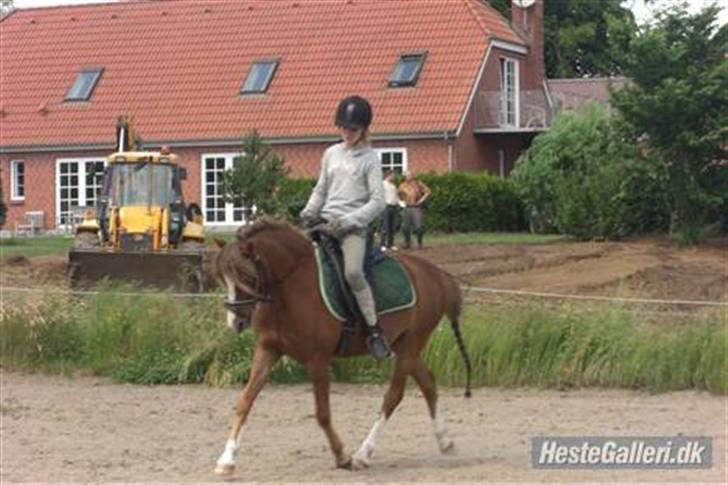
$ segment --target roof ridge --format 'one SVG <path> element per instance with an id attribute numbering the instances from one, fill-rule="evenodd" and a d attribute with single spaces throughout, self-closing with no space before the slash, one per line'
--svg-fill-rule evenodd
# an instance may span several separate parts
<path id="1" fill-rule="evenodd" d="M 492 35 L 481 21 L 474 9 L 472 4 L 472 0 L 463 0 L 469 12 L 485 35 L 487 38 L 492 37 Z"/>

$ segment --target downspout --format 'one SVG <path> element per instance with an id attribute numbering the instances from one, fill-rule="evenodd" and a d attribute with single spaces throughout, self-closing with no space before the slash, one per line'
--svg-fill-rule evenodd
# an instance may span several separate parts
<path id="1" fill-rule="evenodd" d="M 447 143 L 448 157 L 448 174 L 454 171 L 454 162 L 453 153 L 453 146 L 450 135 L 448 131 L 443 132 L 445 142 Z"/>

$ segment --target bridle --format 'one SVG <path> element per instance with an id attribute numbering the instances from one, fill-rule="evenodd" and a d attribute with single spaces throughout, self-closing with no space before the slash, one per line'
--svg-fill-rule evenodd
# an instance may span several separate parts
<path id="1" fill-rule="evenodd" d="M 255 275 L 244 273 L 245 277 L 253 283 L 247 286 L 247 298 L 231 300 L 226 297 L 223 304 L 226 309 L 240 316 L 238 312 L 259 303 L 267 303 L 272 300 L 267 288 L 267 269 L 260 257 L 256 254 L 251 254 L 247 259 L 252 262 L 255 268 Z"/>

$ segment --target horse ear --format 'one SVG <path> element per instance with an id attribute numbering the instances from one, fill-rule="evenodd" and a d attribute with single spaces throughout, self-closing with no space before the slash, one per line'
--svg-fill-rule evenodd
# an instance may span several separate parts
<path id="1" fill-rule="evenodd" d="M 215 237 L 214 242 L 217 248 L 221 249 L 225 247 L 226 243 L 224 240 L 219 239 L 216 238 Z"/>

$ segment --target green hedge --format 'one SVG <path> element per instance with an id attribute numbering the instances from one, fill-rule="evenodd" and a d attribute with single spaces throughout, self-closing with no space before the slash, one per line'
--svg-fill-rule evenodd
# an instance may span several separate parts
<path id="1" fill-rule="evenodd" d="M 523 204 L 517 195 L 510 180 L 501 179 L 489 174 L 479 174 L 464 172 L 456 172 L 441 175 L 432 173 L 422 175 L 420 179 L 431 188 L 432 194 L 428 200 L 425 212 L 425 226 L 428 231 L 459 232 L 513 231 L 525 230 L 527 226 Z M 279 194 L 282 206 L 279 214 L 291 220 L 295 219 L 304 206 L 315 182 L 309 179 L 285 179 Z"/>
<path id="2" fill-rule="evenodd" d="M 499 178 L 487 173 L 479 174 L 464 172 L 455 172 L 442 175 L 432 173 L 423 175 L 419 178 L 432 190 L 425 213 L 425 223 L 428 230 L 451 232 L 519 231 L 527 228 L 523 205 L 516 193 L 510 180 Z"/>

